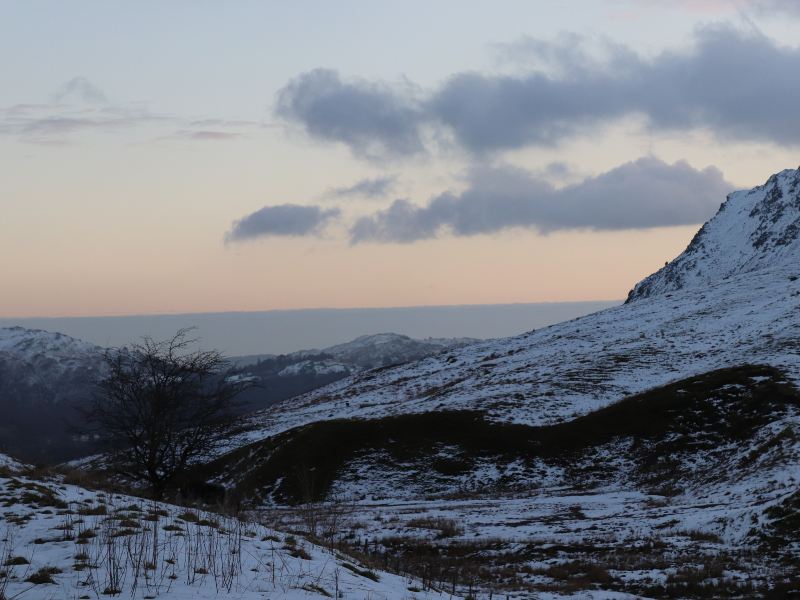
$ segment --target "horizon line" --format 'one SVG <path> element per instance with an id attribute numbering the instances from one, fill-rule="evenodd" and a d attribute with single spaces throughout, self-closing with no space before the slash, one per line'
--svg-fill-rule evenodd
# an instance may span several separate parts
<path id="1" fill-rule="evenodd" d="M 220 315 L 238 315 L 295 312 L 333 312 L 425 309 L 454 308 L 478 308 L 487 307 L 574 304 L 608 303 L 623 302 L 624 298 L 612 299 L 535 301 L 531 302 L 513 302 L 458 304 L 433 304 L 382 306 L 328 307 L 279 308 L 256 310 L 230 310 L 187 312 L 126 313 L 119 313 L 104 315 L 58 315 L 0 316 L 0 321 L 31 320 L 82 319 L 142 318 L 147 317 L 170 317 Z"/>

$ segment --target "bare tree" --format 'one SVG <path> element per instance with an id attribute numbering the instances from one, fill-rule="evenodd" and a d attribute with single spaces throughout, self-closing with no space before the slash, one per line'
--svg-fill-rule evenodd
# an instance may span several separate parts
<path id="1" fill-rule="evenodd" d="M 188 329 L 182 329 L 166 341 L 156 341 L 148 337 L 128 348 L 106 351 L 106 375 L 99 383 L 100 392 L 93 401 L 89 417 L 112 446 L 110 455 L 112 469 L 134 480 L 148 482 L 154 499 L 161 499 L 166 489 L 196 461 L 213 453 L 225 439 L 230 427 L 236 396 L 248 383 L 224 377 L 227 360 L 217 351 L 189 350 L 189 346 L 196 340 L 188 339 Z"/>

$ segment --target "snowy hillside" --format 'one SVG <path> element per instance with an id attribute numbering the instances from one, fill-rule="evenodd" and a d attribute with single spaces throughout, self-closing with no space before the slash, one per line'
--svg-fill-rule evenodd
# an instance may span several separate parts
<path id="1" fill-rule="evenodd" d="M 5 454 L 0 453 L 0 470 L 3 470 L 12 473 L 20 471 L 25 468 L 25 465 L 17 460 Z"/>
<path id="2" fill-rule="evenodd" d="M 731 365 L 751 363 L 782 366 L 792 378 L 800 378 L 800 265 L 772 267 L 736 276 L 699 288 L 690 288 L 642 300 L 513 338 L 482 343 L 395 368 L 358 375 L 252 416 L 250 441 L 318 420 L 349 417 L 372 418 L 396 414 L 462 409 L 486 411 L 493 420 L 536 425 L 556 422 L 595 410 L 623 397 L 688 376 Z"/>
<path id="3" fill-rule="evenodd" d="M 0 476 L 0 495 L 3 501 L 3 534 L 0 540 L 0 597 L 25 599 L 118 597 L 181 600 L 200 598 L 261 599 L 269 596 L 290 599 L 322 598 L 415 600 L 441 596 L 423 589 L 420 581 L 366 568 L 348 556 L 321 547 L 296 536 L 275 531 L 255 523 L 117 494 L 92 491 L 64 483 L 61 478 L 33 479 L 22 475 Z"/>
<path id="4" fill-rule="evenodd" d="M 750 190 L 731 193 L 714 218 L 704 225 L 681 256 L 635 286 L 628 297 L 630 301 L 688 287 L 698 287 L 740 274 L 782 265 L 791 267 L 798 264 L 800 253 L 800 169 L 783 171 L 773 176 L 763 185 Z"/>
<path id="5" fill-rule="evenodd" d="M 415 362 L 368 370 L 358 366 L 356 374 L 246 417 L 224 452 L 195 467 L 193 475 L 221 485 L 256 517 L 297 530 L 324 517 L 333 521 L 334 542 L 398 572 L 417 573 L 437 589 L 471 595 L 557 596 L 671 598 L 790 598 L 800 587 L 800 310 L 799 171 L 783 171 L 755 190 L 732 194 L 718 214 L 703 227 L 684 254 L 638 285 L 627 304 L 516 337 L 444 349 Z M 261 362 L 236 372 L 243 377 L 267 365 L 276 382 L 323 365 L 326 375 L 341 376 L 335 365 L 364 356 L 398 356 L 380 348 L 399 349 L 393 336 L 377 336 L 317 355 L 308 353 L 284 363 Z M 171 515 L 169 524 L 186 533 L 190 522 Z M 196 565 L 184 567 L 190 585 Z"/>
<path id="6" fill-rule="evenodd" d="M 228 450 L 207 466 L 205 475 L 249 497 L 255 509 L 290 504 L 303 497 L 296 478 L 284 477 L 291 465 L 305 467 L 301 480 L 313 482 L 319 500 L 350 499 L 354 523 L 342 539 L 371 540 L 377 553 L 398 557 L 420 570 L 438 569 L 443 579 L 465 570 L 476 573 L 485 592 L 501 580 L 503 590 L 614 590 L 644 597 L 791 597 L 786 591 L 800 589 L 800 521 L 800 269 L 798 171 L 783 171 L 755 190 L 735 193 L 680 257 L 638 285 L 627 304 L 519 336 L 453 349 L 412 363 L 360 373 L 251 416 Z"/>

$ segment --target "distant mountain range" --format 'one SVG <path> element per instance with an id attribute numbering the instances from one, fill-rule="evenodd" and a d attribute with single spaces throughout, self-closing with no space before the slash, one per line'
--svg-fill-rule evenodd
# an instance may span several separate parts
<path id="1" fill-rule="evenodd" d="M 384 333 L 360 337 L 352 341 L 322 349 L 305 350 L 283 355 L 259 355 L 244 357 L 235 357 L 231 360 L 235 366 L 229 375 L 246 379 L 256 384 L 241 395 L 240 400 L 248 411 L 266 407 L 278 401 L 296 396 L 363 371 L 397 365 L 415 361 L 449 349 L 462 347 L 478 341 L 468 338 L 415 340 L 407 336 L 391 333 Z"/>
<path id="2" fill-rule="evenodd" d="M 95 383 L 102 373 L 104 348 L 59 333 L 14 327 L 0 329 L 0 408 L 4 415 L 0 423 L 0 447 L 28 460 L 61 461 L 94 451 L 95 447 L 91 439 L 79 434 L 83 418 L 81 411 L 95 394 Z M 369 369 L 411 361 L 454 347 L 460 347 L 475 340 L 463 339 L 444 340 L 440 339 L 417 340 L 398 334 L 385 333 L 360 337 L 354 341 L 319 350 L 307 350 L 279 356 L 265 355 L 232 358 L 229 377 L 247 378 L 257 384 L 242 395 L 240 411 L 244 412 L 265 408 L 273 403 Z"/>

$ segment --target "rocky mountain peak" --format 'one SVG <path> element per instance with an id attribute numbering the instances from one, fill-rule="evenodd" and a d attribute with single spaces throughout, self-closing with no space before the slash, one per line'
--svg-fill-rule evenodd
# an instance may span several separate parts
<path id="1" fill-rule="evenodd" d="M 790 266 L 797 264 L 800 256 L 800 170 L 787 169 L 771 176 L 765 184 L 752 189 L 731 193 L 713 218 L 704 224 L 682 254 L 658 271 L 638 283 L 629 294 L 627 302 L 685 288 L 706 285 L 732 276 L 765 268 L 783 265 Z"/>

